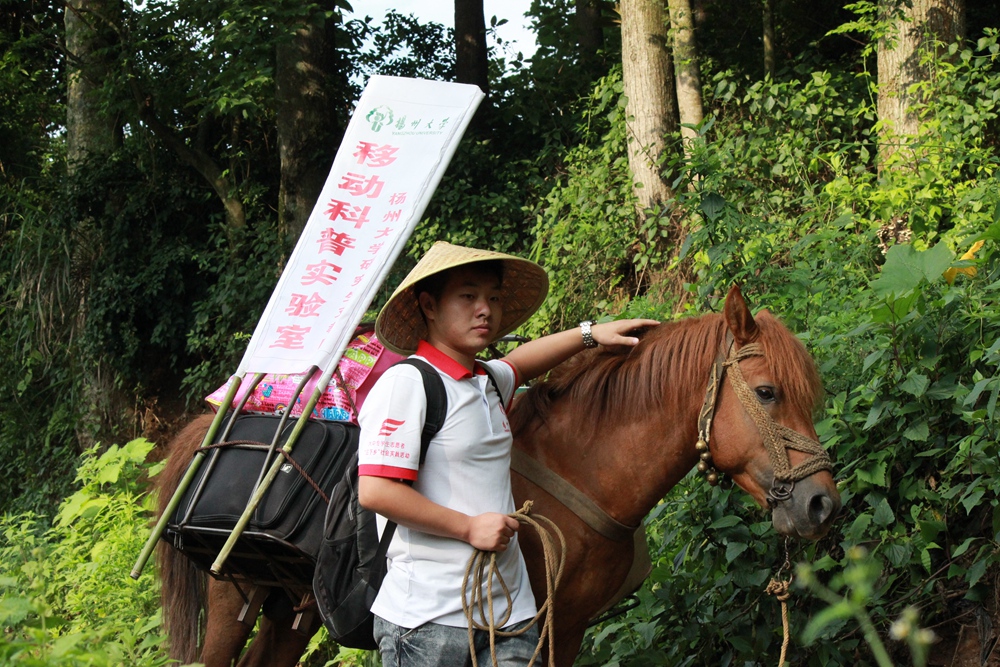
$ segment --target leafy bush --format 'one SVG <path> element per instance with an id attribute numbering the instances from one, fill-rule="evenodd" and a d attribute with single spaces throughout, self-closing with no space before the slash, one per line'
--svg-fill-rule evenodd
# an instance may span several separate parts
<path id="1" fill-rule="evenodd" d="M 550 276 L 550 296 L 529 325 L 531 335 L 563 329 L 592 314 L 594 308 L 617 311 L 633 292 L 635 268 L 632 248 L 635 236 L 635 203 L 626 155 L 625 124 L 621 74 L 620 67 L 596 84 L 581 122 L 583 142 L 567 152 L 563 159 L 560 177 L 535 207 L 534 245 L 530 257 L 543 265 Z"/>
<path id="2" fill-rule="evenodd" d="M 189 405 L 194 405 L 222 384 L 237 367 L 259 318 L 279 278 L 286 258 L 291 249 L 283 242 L 283 236 L 272 220 L 261 220 L 254 227 L 237 230 L 216 228 L 210 243 L 194 255 L 199 274 L 205 278 L 207 286 L 191 303 L 191 321 L 186 334 L 187 352 L 194 363 L 186 369 L 181 385 Z"/>
<path id="3" fill-rule="evenodd" d="M 153 667 L 168 664 L 161 647 L 158 590 L 150 567 L 136 583 L 127 577 L 133 562 L 145 540 L 149 508 L 144 506 L 141 487 L 150 468 L 144 462 L 153 444 L 139 438 L 122 447 L 113 446 L 100 455 L 95 447 L 83 455 L 76 479 L 82 487 L 64 501 L 53 523 L 36 514 L 4 515 L 0 520 L 3 543 L 0 554 L 4 574 L 0 581 L 0 621 L 6 641 L 0 643 L 0 660 L 5 664 L 60 666 L 87 665 L 115 667 L 124 664 Z"/>

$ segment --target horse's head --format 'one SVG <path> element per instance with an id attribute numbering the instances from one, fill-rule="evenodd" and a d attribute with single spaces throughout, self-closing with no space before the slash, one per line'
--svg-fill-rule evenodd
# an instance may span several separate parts
<path id="1" fill-rule="evenodd" d="M 718 370 L 712 383 L 719 389 L 716 397 L 711 387 L 702 414 L 703 439 L 709 441 L 711 454 L 703 456 L 707 463 L 727 474 L 762 506 L 771 508 L 773 525 L 780 534 L 816 540 L 826 534 L 842 503 L 832 476 L 829 458 L 818 442 L 812 419 L 820 390 L 820 382 L 813 362 L 802 343 L 775 318 L 765 311 L 753 318 L 738 287 L 734 286 L 726 297 L 724 316 L 729 335 L 716 364 Z M 709 402 L 716 405 L 712 416 Z"/>

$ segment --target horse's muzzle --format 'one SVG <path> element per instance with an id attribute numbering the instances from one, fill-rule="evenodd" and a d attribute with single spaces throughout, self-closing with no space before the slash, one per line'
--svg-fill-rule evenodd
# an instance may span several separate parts
<path id="1" fill-rule="evenodd" d="M 841 507 L 841 500 L 837 491 L 807 478 L 793 485 L 789 483 L 777 482 L 768 493 L 768 503 L 772 510 L 772 522 L 777 532 L 783 535 L 812 540 L 820 539 L 828 532 Z"/>

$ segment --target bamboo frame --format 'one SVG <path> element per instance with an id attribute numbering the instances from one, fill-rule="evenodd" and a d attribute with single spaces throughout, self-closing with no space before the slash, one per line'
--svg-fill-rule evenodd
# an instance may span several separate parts
<path id="1" fill-rule="evenodd" d="M 165 530 L 168 522 L 205 458 L 205 454 L 202 450 L 196 454 L 165 509 L 154 527 L 135 564 L 130 574 L 131 578 L 137 580 L 140 576 L 159 539 Z M 223 422 L 227 411 L 220 407 L 203 440 L 202 447 L 211 444 Z M 230 377 L 231 385 L 223 400 L 223 405 L 227 407 L 231 404 L 243 380 L 240 376 L 234 375 Z M 231 422 L 230 427 L 244 403 L 242 401 Z M 264 376 L 260 374 L 254 385 Z M 252 388 L 245 395 L 247 396 L 252 392 Z"/>

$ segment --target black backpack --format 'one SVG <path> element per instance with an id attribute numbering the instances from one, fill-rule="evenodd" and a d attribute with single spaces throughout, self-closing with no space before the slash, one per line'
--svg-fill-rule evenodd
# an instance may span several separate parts
<path id="1" fill-rule="evenodd" d="M 376 514 L 362 507 L 358 501 L 358 452 L 355 451 L 340 482 L 333 489 L 326 515 L 323 540 L 319 549 L 313 581 L 313 589 L 319 611 L 332 639 L 343 646 L 371 650 L 377 649 L 373 634 L 373 615 L 370 610 L 386 572 L 386 554 L 395 530 L 396 523 L 388 522 L 380 541 L 377 532 Z M 424 461 L 429 443 L 443 425 L 447 409 L 447 400 L 443 382 L 435 369 L 422 360 L 412 358 L 399 362 L 415 366 L 421 373 L 427 398 L 426 418 L 421 435 L 420 464 Z"/>
<path id="2" fill-rule="evenodd" d="M 358 501 L 358 453 L 354 452 L 342 479 L 332 490 L 325 520 L 324 537 L 319 549 L 313 581 L 313 591 L 321 617 L 332 640 L 345 647 L 372 650 L 378 648 L 373 636 L 374 615 L 370 611 L 386 573 L 387 565 L 386 553 L 396 528 L 395 522 L 388 521 L 380 541 L 378 536 L 376 514 L 362 507 Z M 414 366 L 421 372 L 427 401 L 425 422 L 421 434 L 420 464 L 423 464 L 429 444 L 443 425 L 447 411 L 447 399 L 443 382 L 435 369 L 422 360 L 410 358 L 399 362 Z M 487 374 L 502 403 L 503 399 L 491 373 L 487 369 Z"/>

